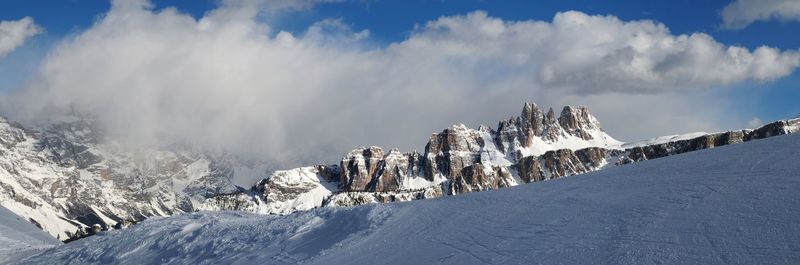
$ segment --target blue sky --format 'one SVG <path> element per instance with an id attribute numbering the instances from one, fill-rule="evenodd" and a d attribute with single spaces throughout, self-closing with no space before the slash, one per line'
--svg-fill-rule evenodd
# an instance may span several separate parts
<path id="1" fill-rule="evenodd" d="M 727 6 L 732 5 L 733 0 L 699 0 L 643 1 L 627 0 L 605 1 L 586 1 L 572 0 L 556 1 L 416 0 L 392 1 L 382 0 L 357 0 L 335 3 L 318 3 L 308 9 L 286 11 L 257 18 L 274 29 L 287 31 L 301 37 L 311 25 L 325 19 L 338 19 L 352 31 L 369 30 L 369 37 L 361 42 L 382 48 L 409 40 L 417 33 L 431 31 L 425 28 L 426 23 L 442 18 L 462 16 L 481 9 L 490 17 L 507 21 L 537 21 L 552 22 L 557 12 L 576 10 L 590 16 L 601 15 L 613 16 L 624 22 L 640 20 L 653 20 L 668 27 L 672 35 L 704 33 L 723 46 L 740 46 L 752 51 L 764 45 L 782 51 L 796 52 L 800 49 L 799 18 L 759 19 L 736 29 L 723 26 L 722 11 Z M 667 105 L 686 105 L 696 109 L 695 113 L 715 112 L 702 118 L 714 117 L 724 121 L 714 122 L 713 126 L 702 126 L 701 118 L 680 126 L 670 133 L 688 130 L 720 130 L 743 127 L 751 119 L 770 121 L 800 115 L 800 104 L 795 104 L 800 97 L 800 75 L 792 67 L 789 75 L 777 74 L 778 79 L 749 77 L 728 81 L 699 82 L 705 88 L 680 95 L 673 93 L 663 102 Z M 38 70 L 39 64 L 63 40 L 68 40 L 91 30 L 93 26 L 112 6 L 106 1 L 66 0 L 5 1 L 0 6 L 0 21 L 18 20 L 26 16 L 31 16 L 44 32 L 37 35 L 0 60 L 0 91 L 12 91 L 24 86 Z M 221 6 L 217 0 L 152 0 L 156 10 L 171 6 L 198 19 Z M 489 115 L 476 117 L 475 122 L 492 120 L 503 113 L 515 113 L 518 104 L 513 107 L 504 107 Z M 619 115 L 620 108 L 599 106 L 600 114 L 607 120 L 610 116 Z M 420 129 L 424 135 L 443 122 L 453 122 L 459 119 L 444 116 L 428 127 Z M 643 136 L 655 136 L 652 131 L 632 132 L 627 134 L 619 127 L 611 132 L 620 132 L 628 138 Z M 585 100 L 572 94 L 555 101 L 559 104 L 570 98 L 581 104 L 595 100 Z M 549 98 L 541 93 L 518 93 L 513 96 L 526 96 L 535 95 L 539 98 Z M 637 98 L 645 90 L 633 90 L 624 97 Z M 683 121 L 688 114 L 675 113 L 676 117 L 666 122 Z M 717 107 L 713 108 L 704 106 L 700 97 Z M 484 85 L 504 87 L 500 84 L 480 83 Z M 672 86 L 683 84 L 679 79 Z M 743 2 L 759 3 L 757 1 L 739 0 Z M 620 123 L 624 127 L 637 125 Z M 467 110 L 454 108 L 453 112 Z M 517 69 L 499 67 L 495 69 Z"/>
<path id="2" fill-rule="evenodd" d="M 769 21 L 755 23 L 741 30 L 725 30 L 720 28 L 721 20 L 719 14 L 723 7 L 729 4 L 731 0 L 705 0 L 643 1 L 629 0 L 607 1 L 568 0 L 560 1 L 537 1 L 515 0 L 494 1 L 478 0 L 408 0 L 402 1 L 380 0 L 360 0 L 341 3 L 320 4 L 313 9 L 292 13 L 292 18 L 280 25 L 285 29 L 300 31 L 319 19 L 332 17 L 341 18 L 356 28 L 369 29 L 374 37 L 382 41 L 398 41 L 406 37 L 415 24 L 424 23 L 442 16 L 456 15 L 478 10 L 486 10 L 490 15 L 508 20 L 550 20 L 557 11 L 577 10 L 590 14 L 613 15 L 625 20 L 651 19 L 666 24 L 673 33 L 706 32 L 725 44 L 736 44 L 751 48 L 764 45 L 787 49 L 800 47 L 800 38 L 795 34 L 798 26 L 796 22 Z M 4 1 L 0 14 L 0 20 L 8 20 L 31 16 L 47 30 L 48 35 L 55 38 L 86 28 L 92 24 L 96 18 L 108 10 L 110 6 L 108 1 L 64 0 Z M 174 7 L 198 17 L 218 5 L 216 0 L 154 0 L 154 4 L 159 8 Z"/>
<path id="3" fill-rule="evenodd" d="M 795 34 L 798 26 L 796 22 L 769 21 L 755 23 L 741 30 L 725 30 L 720 28 L 721 20 L 719 14 L 723 7 L 729 4 L 731 0 L 705 0 L 643 1 L 629 0 L 607 1 L 568 0 L 560 1 L 537 1 L 515 0 L 494 1 L 478 0 L 407 0 L 403 1 L 381 0 L 359 0 L 340 3 L 321 4 L 313 9 L 293 13 L 288 21 L 284 21 L 282 28 L 298 31 L 320 19 L 334 17 L 343 19 L 356 28 L 370 29 L 373 37 L 383 41 L 398 41 L 406 37 L 415 24 L 424 23 L 442 16 L 456 15 L 478 10 L 486 10 L 490 15 L 510 20 L 550 20 L 557 11 L 577 10 L 590 14 L 613 15 L 625 20 L 652 19 L 666 24 L 673 33 L 706 32 L 725 44 L 737 44 L 752 48 L 765 45 L 786 49 L 800 47 L 800 38 Z M 4 1 L 0 14 L 0 20 L 9 20 L 30 16 L 46 29 L 49 35 L 56 38 L 89 27 L 99 15 L 109 10 L 110 5 L 108 1 L 64 0 Z M 159 8 L 174 7 L 198 17 L 218 5 L 216 0 L 154 0 L 154 4 Z"/>

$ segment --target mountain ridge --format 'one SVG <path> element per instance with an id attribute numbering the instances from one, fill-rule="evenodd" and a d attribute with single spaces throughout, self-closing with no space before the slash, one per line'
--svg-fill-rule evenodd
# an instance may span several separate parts
<path id="1" fill-rule="evenodd" d="M 317 178 L 319 182 L 292 183 L 290 178 L 283 178 L 276 181 L 266 178 L 253 187 L 253 192 L 213 197 L 200 207 L 205 210 L 241 210 L 259 213 L 284 214 L 318 207 L 359 205 L 369 203 L 403 201 L 432 198 L 502 188 L 590 172 L 614 165 L 622 165 L 677 154 L 737 143 L 800 131 L 800 120 L 787 120 L 774 122 L 753 130 L 739 130 L 727 132 L 677 135 L 630 143 L 622 143 L 605 134 L 598 122 L 585 107 L 564 107 L 561 117 L 556 119 L 552 107 L 546 114 L 533 103 L 526 103 L 520 116 L 500 121 L 497 132 L 482 124 L 476 131 L 459 123 L 431 136 L 423 153 L 404 153 L 401 157 L 395 148 L 386 155 L 380 147 L 358 148 L 345 155 L 339 165 L 318 165 L 332 170 Z M 303 186 L 306 190 L 334 184 L 339 188 L 324 191 L 328 199 L 298 202 L 301 189 L 290 191 L 284 188 L 280 193 L 292 193 L 296 196 L 272 196 L 273 200 L 267 199 L 276 193 L 269 186 Z M 299 204 L 303 207 L 278 211 L 265 210 L 273 201 L 282 204 Z M 572 148 L 556 148 L 564 145 L 558 139 L 565 139 Z M 403 183 L 416 183 L 412 187 Z M 275 201 L 277 197 L 284 201 Z"/>
<path id="2" fill-rule="evenodd" d="M 552 107 L 545 111 L 533 103 L 525 103 L 519 116 L 499 121 L 497 130 L 481 125 L 477 130 L 456 124 L 430 136 L 423 152 L 401 152 L 396 149 L 385 150 L 379 147 L 361 147 L 346 153 L 338 165 L 315 165 L 271 172 L 266 165 L 241 162 L 234 158 L 200 152 L 190 149 L 150 150 L 142 154 L 133 153 L 113 144 L 101 143 L 102 133 L 85 120 L 65 122 L 37 131 L 0 118 L 0 203 L 61 240 L 70 240 L 94 233 L 95 223 L 103 230 L 124 226 L 155 216 L 163 216 L 200 210 L 236 210 L 267 214 L 286 214 L 321 207 L 349 206 L 370 203 L 415 200 L 497 189 L 594 171 L 613 165 L 624 164 L 686 152 L 800 131 L 800 120 L 777 121 L 754 130 L 743 130 L 650 142 L 643 146 L 628 146 L 605 133 L 597 120 L 586 107 L 564 107 L 557 118 Z M 244 175 L 253 180 L 251 189 L 244 189 L 233 183 Z"/>
<path id="3" fill-rule="evenodd" d="M 796 264 L 800 254 L 793 248 L 800 239 L 800 209 L 791 206 L 800 203 L 796 191 L 800 186 L 796 173 L 800 168 L 800 135 L 786 135 L 758 141 L 689 153 L 542 183 L 439 199 L 348 208 L 320 208 L 285 216 L 258 215 L 239 212 L 200 212 L 150 220 L 125 231 L 113 231 L 48 250 L 16 262 L 20 264 L 48 264 L 63 262 L 87 264 L 149 264 L 154 263 L 233 264 L 258 262 L 274 264 L 466 264 L 484 263 L 519 264 L 591 264 L 600 261 L 612 264 Z"/>

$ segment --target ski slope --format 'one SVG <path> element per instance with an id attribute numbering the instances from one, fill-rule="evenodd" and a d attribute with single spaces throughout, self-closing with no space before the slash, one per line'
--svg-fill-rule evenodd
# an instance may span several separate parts
<path id="1" fill-rule="evenodd" d="M 48 250 L 18 262 L 22 264 L 50 264 L 65 263 L 88 264 L 255 264 L 550 264 L 800 264 L 800 152 L 800 135 L 786 135 L 647 161 L 577 176 L 487 192 L 474 193 L 437 199 L 347 208 L 324 208 L 282 216 L 268 216 L 230 212 L 206 212 L 150 219 L 129 229 L 108 232 Z"/>
<path id="2" fill-rule="evenodd" d="M 0 205 L 0 264 L 16 260 L 27 255 L 33 254 L 42 249 L 45 249 L 62 244 L 57 240 L 31 223 Z"/>

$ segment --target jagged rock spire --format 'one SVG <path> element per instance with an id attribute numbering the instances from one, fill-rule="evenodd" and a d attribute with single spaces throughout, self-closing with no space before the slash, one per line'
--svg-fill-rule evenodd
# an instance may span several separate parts
<path id="1" fill-rule="evenodd" d="M 599 123 L 596 118 L 592 116 L 587 108 L 582 106 L 579 107 L 565 106 L 562 111 L 560 117 L 558 118 L 559 124 L 567 133 L 585 140 L 590 140 L 594 137 L 588 132 L 591 130 L 601 130 Z"/>
<path id="2" fill-rule="evenodd" d="M 540 143 L 556 143 L 564 139 L 575 137 L 582 141 L 593 141 L 615 143 L 619 143 L 603 132 L 598 121 L 589 111 L 586 107 L 579 107 L 565 106 L 557 118 L 555 110 L 549 107 L 546 113 L 533 102 L 524 103 L 523 109 L 520 116 L 505 120 L 499 122 L 495 138 L 495 143 L 498 147 L 502 151 L 514 161 L 521 157 L 520 151 L 527 148 L 536 148 L 536 138 Z M 544 147 L 539 149 L 550 149 Z"/>

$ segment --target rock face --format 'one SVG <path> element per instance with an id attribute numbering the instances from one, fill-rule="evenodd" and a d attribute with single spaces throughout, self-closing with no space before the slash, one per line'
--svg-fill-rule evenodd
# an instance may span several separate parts
<path id="1" fill-rule="evenodd" d="M 353 150 L 342 159 L 341 163 L 342 175 L 341 188 L 348 191 L 357 190 L 365 190 L 374 177 L 378 177 L 379 169 L 382 166 L 384 153 L 381 148 L 372 146 L 374 147 Z"/>
<path id="2" fill-rule="evenodd" d="M 361 148 L 353 150 L 342 159 L 340 164 L 342 180 L 339 184 L 339 188 L 343 191 L 359 191 L 378 192 L 417 189 L 420 187 L 415 187 L 415 183 L 424 183 L 433 181 L 424 177 L 423 162 L 418 153 L 401 153 L 396 149 L 392 149 L 386 156 L 381 148 L 375 146 L 368 148 Z"/>
<path id="3" fill-rule="evenodd" d="M 545 180 L 541 165 L 539 161 L 539 157 L 533 156 L 528 156 L 520 159 L 517 165 L 516 164 L 516 169 L 519 174 L 520 179 L 524 182 L 527 183 Z"/>
<path id="4" fill-rule="evenodd" d="M 431 136 L 425 148 L 425 167 L 428 179 L 432 179 L 437 175 L 441 175 L 448 178 L 452 178 L 459 175 L 462 169 L 479 161 L 482 147 L 486 144 L 481 134 L 477 131 L 469 129 L 462 124 L 451 126 L 451 127 Z"/>
<path id="5" fill-rule="evenodd" d="M 421 178 L 419 154 L 415 152 L 406 154 L 400 153 L 400 151 L 396 149 L 392 149 L 383 159 L 382 166 L 379 174 L 370 181 L 367 191 L 391 191 L 404 189 L 408 189 L 407 179 L 412 178 Z"/>
<path id="6" fill-rule="evenodd" d="M 591 115 L 586 107 L 578 107 L 578 108 L 567 106 L 564 107 L 558 120 L 559 124 L 567 134 L 577 137 L 584 140 L 592 140 L 593 136 L 591 132 L 596 130 L 600 130 L 600 123 Z"/>
<path id="7" fill-rule="evenodd" d="M 452 178 L 450 188 L 449 195 L 459 194 L 473 192 L 490 190 L 509 187 L 517 184 L 512 177 L 507 168 L 499 166 L 485 166 L 479 163 L 478 163 L 462 168 L 459 174 Z"/>
<path id="8" fill-rule="evenodd" d="M 800 117 L 795 119 L 778 121 L 771 123 L 765 125 L 761 127 L 751 131 L 747 132 L 744 138 L 745 141 L 755 139 L 760 139 L 780 135 L 791 133 L 796 133 L 800 131 Z"/>
<path id="9" fill-rule="evenodd" d="M 607 155 L 615 152 L 609 151 L 605 149 L 594 147 L 574 151 L 567 149 L 549 151 L 541 156 L 530 156 L 522 158 L 516 166 L 519 175 L 522 180 L 527 183 L 552 179 L 594 171 L 599 169 L 606 165 L 608 160 Z"/>
<path id="10" fill-rule="evenodd" d="M 627 156 L 619 163 L 624 163 L 640 161 L 657 158 L 693 151 L 716 147 L 717 146 L 740 143 L 746 140 L 765 138 L 762 136 L 756 135 L 749 131 L 730 131 L 730 132 L 710 134 L 690 139 L 650 145 L 634 147 L 627 150 Z"/>
<path id="11" fill-rule="evenodd" d="M 500 136 L 501 140 L 500 143 L 509 142 L 515 137 L 519 138 L 518 142 L 523 146 L 531 146 L 533 143 L 533 138 L 530 136 L 542 136 L 545 129 L 545 113 L 537 107 L 535 103 L 525 103 L 520 117 L 516 119 L 516 124 L 514 124 L 515 120 L 513 118 L 506 121 L 501 121 L 498 127 L 501 132 L 506 131 L 502 128 L 512 126 L 519 126 L 518 132 Z M 549 111 L 548 115 L 552 120 L 553 113 Z M 548 127 L 553 126 L 552 121 L 547 123 Z"/>
<path id="12" fill-rule="evenodd" d="M 731 131 L 662 142 L 648 140 L 638 144 L 624 144 L 608 136 L 586 107 L 564 107 L 557 118 L 552 108 L 545 112 L 533 103 L 526 103 L 520 116 L 500 121 L 497 131 L 482 125 L 476 130 L 459 123 L 430 136 L 423 153 L 403 153 L 394 148 L 386 152 L 380 147 L 358 148 L 344 155 L 338 165 L 321 165 L 277 171 L 267 175 L 267 167 L 259 163 L 245 163 L 233 157 L 184 148 L 162 150 L 128 151 L 103 138 L 103 133 L 87 121 L 60 123 L 42 130 L 34 130 L 0 119 L 0 204 L 63 240 L 92 234 L 96 230 L 116 226 L 123 227 L 152 216 L 162 216 L 197 210 L 236 210 L 267 214 L 287 214 L 319 207 L 332 207 L 426 199 L 496 189 L 590 172 L 608 167 L 800 131 L 800 119 L 778 121 L 753 130 Z M 235 186 L 233 181 L 244 177 L 261 179 L 248 188 Z M 243 172 L 261 172 L 243 177 Z"/>

